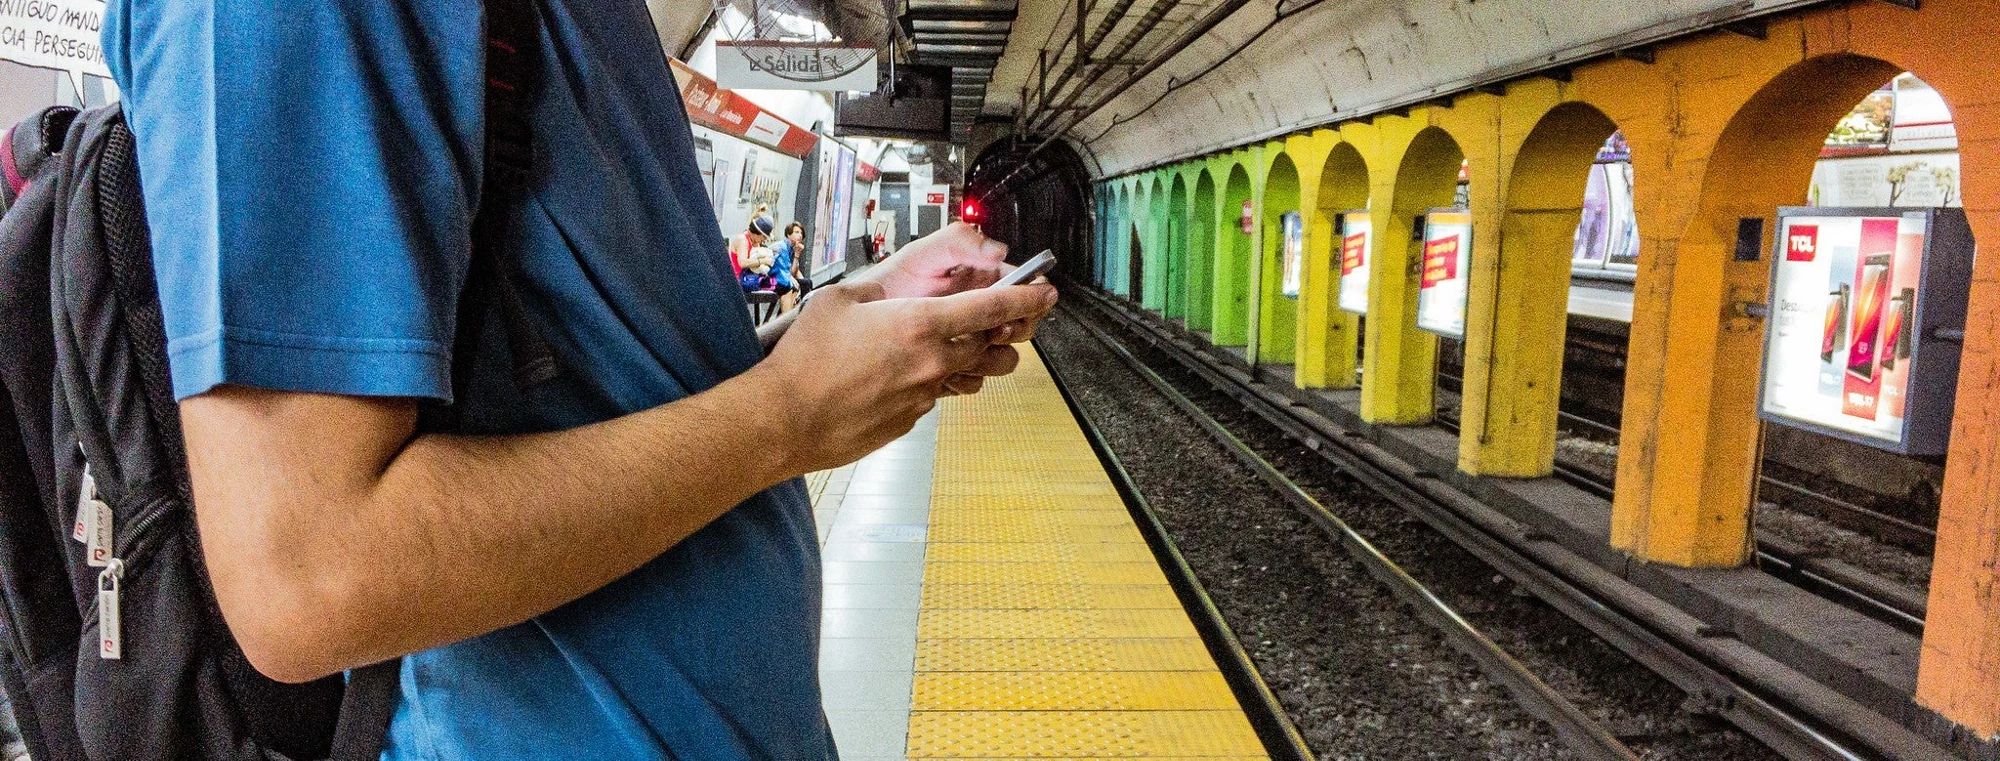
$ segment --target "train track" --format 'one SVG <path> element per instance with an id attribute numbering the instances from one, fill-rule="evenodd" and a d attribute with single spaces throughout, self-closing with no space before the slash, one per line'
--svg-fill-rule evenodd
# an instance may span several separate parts
<path id="1" fill-rule="evenodd" d="M 1928 602 L 1916 591 L 1902 589 L 1884 579 L 1781 541 L 1761 537 L 1757 538 L 1757 561 L 1761 569 L 1850 609 L 1914 635 L 1923 635 Z M 1760 475 L 1760 480 L 1768 487 L 1781 489 L 1877 523 L 1882 531 L 1899 531 L 1894 524 L 1900 523 L 1909 531 L 1927 532 L 1934 541 L 1935 532 L 1803 487 Z M 1557 460 L 1554 466 L 1554 476 L 1598 498 L 1612 500 L 1616 481 L 1596 471 Z M 1436 425 L 1456 434 L 1460 426 L 1457 417 L 1440 410 L 1435 416 Z M 1564 412 L 1559 414 L 1567 421 L 1575 421 L 1616 434 L 1617 429 Z"/>
<path id="2" fill-rule="evenodd" d="M 1052 364 L 1047 367 L 1058 390 L 1116 488 L 1210 652 L 1273 761 L 1315 761 L 1310 748 L 1256 668 L 1249 655 L 1166 528 L 1159 515 L 1139 489 L 1122 461 L 1078 402 L 1060 369 Z"/>
<path id="3" fill-rule="evenodd" d="M 1504 687 L 1526 711 L 1549 724 L 1559 738 L 1581 758 L 1637 760 L 1638 756 L 1606 729 L 1478 629 L 1343 520 L 1153 370 L 1131 355 L 1121 344 L 1093 326 L 1085 325 L 1087 331 L 1152 387 L 1226 449 L 1233 456 L 1327 534 L 1343 550 L 1396 595 L 1455 648 L 1473 659 L 1488 676 Z M 1072 401 L 1071 408 L 1095 446 L 1100 446 L 1100 457 L 1108 451 L 1089 416 Z M 1052 365 L 1050 371 L 1063 385 L 1061 370 Z M 1120 471 L 1119 481 L 1128 478 Z"/>
<path id="4" fill-rule="evenodd" d="M 1247 376 L 1081 288 L 1067 288 L 1085 306 L 1171 358 L 1174 363 L 1403 508 L 1623 652 L 1713 708 L 1715 712 L 1789 758 L 1946 758 L 1942 751 L 1887 718 L 1866 711 L 1822 687 L 1800 687 L 1798 675 L 1676 611 L 1668 611 L 1622 580 L 1560 548 L 1549 538 L 1443 487 L 1436 475 L 1416 469 L 1296 403 L 1271 398 Z M 1111 347 L 1122 343 L 1082 320 Z M 1137 368 L 1144 363 L 1122 349 L 1119 357 Z"/>
<path id="5" fill-rule="evenodd" d="M 1835 524 L 1870 536 L 1882 542 L 1927 555 L 1936 542 L 1936 529 L 1902 519 L 1805 486 L 1760 473 L 1758 484 L 1792 498 L 1807 502 L 1824 514 L 1833 516 Z M 1621 433 L 1617 426 L 1564 410 L 1558 410 L 1559 423 L 1574 433 L 1581 431 L 1615 440 Z M 1592 491 L 1612 486 L 1612 478 L 1574 466 L 1564 466 L 1576 475 L 1576 480 L 1590 482 Z M 1463 379 L 1445 372 L 1439 372 L 1440 387 L 1456 393 Z M 1440 415 L 1440 423 L 1445 422 L 1448 416 Z M 1455 428 L 1455 420 L 1449 424 Z"/>

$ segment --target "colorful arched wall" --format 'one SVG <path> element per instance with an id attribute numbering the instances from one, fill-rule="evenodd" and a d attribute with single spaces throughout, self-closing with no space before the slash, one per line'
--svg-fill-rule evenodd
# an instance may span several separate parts
<path id="1" fill-rule="evenodd" d="M 1895 72 L 1910 69 L 1939 90 L 1954 111 L 1961 146 L 1963 198 L 1976 238 L 2000 242 L 2000 101 L 1990 77 L 2000 69 L 2000 45 L 1949 45 L 1935 30 L 1951 29 L 1953 39 L 2000 39 L 2000 16 L 1977 0 L 1929 0 L 1916 12 L 1885 2 L 1833 6 L 1771 20 L 1764 40 L 1717 32 L 1658 47 L 1656 64 L 1610 59 L 1574 69 L 1572 82 L 1536 79 L 1513 82 L 1505 95 L 1465 94 L 1448 108 L 1430 107 L 1326 128 L 1190 162 L 1215 178 L 1214 203 L 1203 204 L 1199 173 L 1191 183 L 1190 241 L 1213 242 L 1210 299 L 1217 343 L 1245 343 L 1254 294 L 1230 265 L 1238 203 L 1262 198 L 1265 173 L 1244 155 L 1283 150 L 1297 170 L 1302 207 L 1338 211 L 1319 199 L 1333 145 L 1349 146 L 1361 160 L 1374 208 L 1388 210 L 1410 195 L 1398 179 L 1417 134 L 1435 126 L 1462 149 L 1470 163 L 1474 238 L 1463 416 L 1473 428 L 1461 439 L 1460 468 L 1472 474 L 1535 475 L 1549 468 L 1554 368 L 1544 325 L 1560 325 L 1567 290 L 1554 287 L 1562 252 L 1542 252 L 1567 214 L 1578 146 L 1607 122 L 1622 127 L 1634 154 L 1635 200 L 1642 236 L 1612 542 L 1643 560 L 1691 566 L 1739 565 L 1748 553 L 1750 487 L 1756 470 L 1755 361 L 1763 326 L 1734 305 L 1763 299 L 1769 262 L 1733 262 L 1730 253 L 1739 217 L 1771 218 L 1776 206 L 1802 201 L 1816 146 L 1833 119 Z M 2000 306 L 2000 256 L 1978 259 L 1939 532 L 1918 700 L 1986 737 L 2000 730 L 2000 604 Z M 1372 421 L 1416 421 L 1429 415 L 1429 360 L 1400 320 L 1370 313 L 1367 377 L 1398 377 L 1363 394 Z M 1329 219 L 1308 226 L 1309 265 L 1297 328 L 1300 385 L 1335 385 L 1336 327 L 1345 317 L 1323 305 L 1331 289 Z M 1399 220 L 1404 239 L 1378 227 L 1376 248 L 1405 245 L 1409 220 Z M 1189 267 L 1188 296 L 1199 288 Z"/>

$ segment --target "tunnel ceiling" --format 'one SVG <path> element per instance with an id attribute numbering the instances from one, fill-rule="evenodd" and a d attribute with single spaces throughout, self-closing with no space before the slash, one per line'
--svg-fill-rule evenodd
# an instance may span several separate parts
<path id="1" fill-rule="evenodd" d="M 1077 0 L 1018 0 L 1016 19 L 985 91 L 982 112 L 989 121 L 1023 125 L 1027 134 L 1056 134 L 1085 147 L 1106 176 L 1177 158 L 1197 155 L 1308 125 L 1371 113 L 1545 68 L 1553 63 L 1616 52 L 1728 21 L 1814 4 L 1819 0 L 1229 0 L 1090 0 L 1083 13 L 1086 56 L 1077 67 Z"/>

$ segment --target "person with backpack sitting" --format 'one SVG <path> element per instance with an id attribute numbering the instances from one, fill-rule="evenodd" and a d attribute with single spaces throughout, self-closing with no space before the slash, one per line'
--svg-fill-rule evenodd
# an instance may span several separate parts
<path id="1" fill-rule="evenodd" d="M 37 207 L 99 199 L 66 192 L 88 161 L 134 161 L 143 189 L 143 227 L 127 207 L 102 209 L 103 229 L 57 226 L 59 252 L 104 238 L 115 271 L 151 275 L 139 282 L 95 276 L 66 287 L 111 289 L 131 298 L 116 330 L 84 339 L 131 343 L 132 361 L 117 364 L 146 394 L 92 385 L 66 335 L 58 344 L 58 378 L 119 403 L 112 428 L 87 404 L 56 403 L 89 425 L 33 455 L 63 473 L 53 505 L 95 518 L 62 553 L 108 555 L 108 566 L 67 566 L 93 604 L 62 607 L 106 648 L 37 662 L 89 671 L 77 681 L 78 731 L 96 759 L 326 757 L 329 727 L 298 750 L 271 741 L 272 724 L 304 722 L 286 685 L 388 685 L 387 702 L 343 708 L 333 752 L 350 759 L 835 759 L 816 680 L 821 578 L 813 518 L 800 475 L 848 463 L 905 433 L 943 396 L 978 392 L 985 378 L 1007 374 L 1057 296 L 1047 283 L 988 289 L 1006 270 L 1004 246 L 954 224 L 766 325 L 753 329 L 696 167 L 690 126 L 642 0 L 429 0 L 419 3 L 170 3 L 109 0 L 102 38 L 131 132 L 101 113 L 80 117 L 60 178 L 33 181 Z M 98 705 L 108 682 L 152 686 L 111 707 Z M 185 627 L 142 626 L 165 606 L 192 612 Z M 78 258 L 49 276 L 70 279 L 97 266 Z M 264 702 L 258 718 L 231 713 L 228 702 Z M 200 693 L 174 682 L 251 686 Z M 372 745 L 367 730 L 370 705 L 382 707 Z M 200 624 L 213 608 L 227 629 Z"/>

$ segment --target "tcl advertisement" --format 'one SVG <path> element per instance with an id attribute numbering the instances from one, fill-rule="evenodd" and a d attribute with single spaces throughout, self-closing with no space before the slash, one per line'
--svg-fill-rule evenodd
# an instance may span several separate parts
<path id="1" fill-rule="evenodd" d="M 1339 272 L 1337 298 L 1337 307 L 1344 311 L 1363 315 L 1367 314 L 1370 258 L 1372 258 L 1370 216 L 1367 210 L 1354 210 L 1341 214 L 1338 227 L 1339 243 L 1335 258 Z"/>
<path id="2" fill-rule="evenodd" d="M 1282 295 L 1288 298 L 1296 299 L 1300 296 L 1301 284 L 1301 272 L 1303 253 L 1303 230 L 1301 214 L 1297 211 L 1292 211 L 1281 215 L 1282 251 L 1282 274 L 1281 287 Z"/>
<path id="3" fill-rule="evenodd" d="M 1420 263 L 1416 323 L 1420 329 L 1453 338 L 1463 338 L 1468 294 L 1469 259 L 1471 250 L 1471 216 L 1464 209 L 1433 209 L 1425 216 L 1423 249 Z"/>
<path id="4" fill-rule="evenodd" d="M 1760 413 L 1765 418 L 1905 454 L 1942 455 L 1948 440 L 1960 347 L 1956 340 L 1925 338 L 1963 327 L 1972 253 L 1970 233 L 1960 210 L 1854 209 L 1799 207 L 1781 209 L 1774 261 Z"/>

